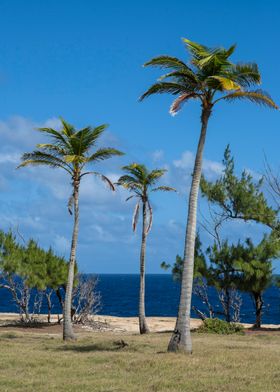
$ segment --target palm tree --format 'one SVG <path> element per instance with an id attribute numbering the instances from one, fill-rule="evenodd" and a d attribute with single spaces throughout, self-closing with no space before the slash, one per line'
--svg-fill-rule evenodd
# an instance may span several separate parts
<path id="1" fill-rule="evenodd" d="M 145 316 L 145 265 L 146 243 L 147 236 L 152 226 L 153 213 L 149 198 L 150 192 L 165 191 L 175 191 L 175 189 L 167 186 L 160 186 L 154 187 L 158 180 L 163 176 L 166 171 L 165 169 L 157 169 L 150 171 L 144 165 L 135 163 L 122 167 L 126 174 L 120 177 L 117 183 L 119 185 L 130 191 L 133 194 L 126 199 L 129 200 L 133 198 L 138 199 L 133 213 L 132 226 L 133 231 L 135 231 L 137 226 L 141 203 L 142 205 L 142 238 L 140 256 L 140 281 L 139 304 L 139 324 L 140 334 L 150 333 Z"/>
<path id="2" fill-rule="evenodd" d="M 86 171 L 85 168 L 95 163 L 109 158 L 116 155 L 123 155 L 121 152 L 113 148 L 100 148 L 93 152 L 91 151 L 106 128 L 106 124 L 94 128 L 89 126 L 80 130 L 76 130 L 72 125 L 61 119 L 62 127 L 59 131 L 51 128 L 40 128 L 37 130 L 50 137 L 51 143 L 37 145 L 38 149 L 32 152 L 23 154 L 19 167 L 43 165 L 53 168 L 63 169 L 71 178 L 73 190 L 72 194 L 68 202 L 68 210 L 72 216 L 72 208 L 74 204 L 74 222 L 71 247 L 70 258 L 68 269 L 68 277 L 64 304 L 63 335 L 63 340 L 72 340 L 76 338 L 73 332 L 71 315 L 72 295 L 73 285 L 75 272 L 76 254 L 78 236 L 79 216 L 79 193 L 80 183 L 83 177 L 87 175 L 93 175 L 98 177 L 110 186 L 111 191 L 115 190 L 113 183 L 104 175 L 95 171 Z"/>
<path id="3" fill-rule="evenodd" d="M 250 89 L 260 84 L 261 79 L 257 64 L 253 63 L 240 63 L 234 64 L 229 60 L 235 49 L 235 44 L 228 49 L 220 48 L 212 49 L 184 38 L 183 40 L 191 58 L 189 65 L 177 58 L 164 55 L 154 58 L 147 62 L 144 66 L 153 66 L 168 70 L 168 73 L 162 76 L 157 83 L 153 84 L 140 98 L 140 101 L 154 94 L 170 93 L 176 97 L 170 108 L 171 115 L 177 114 L 185 103 L 192 99 L 198 100 L 201 105 L 201 131 L 195 161 L 189 198 L 189 204 L 184 253 L 184 265 L 183 270 L 180 301 L 176 325 L 168 347 L 169 351 L 180 351 L 192 353 L 192 346 L 190 331 L 190 318 L 193 277 L 194 254 L 196 231 L 196 225 L 197 205 L 202 166 L 203 153 L 208 122 L 214 105 L 222 101 L 231 102 L 237 100 L 246 100 L 275 109 L 279 109 L 270 96 L 260 89 Z"/>

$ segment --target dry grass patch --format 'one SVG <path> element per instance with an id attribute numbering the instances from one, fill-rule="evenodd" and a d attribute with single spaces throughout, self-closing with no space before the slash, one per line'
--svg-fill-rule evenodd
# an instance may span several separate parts
<path id="1" fill-rule="evenodd" d="M 0 334 L 1 357 L 0 362 L 0 378 L 1 392 L 31 391 L 42 392 L 63 391 L 72 392 L 76 391 L 87 392 L 147 392 L 151 391 L 170 392 L 190 392 L 194 391 L 233 392 L 275 392 L 279 390 L 280 368 L 280 333 L 247 336 L 232 335 L 225 336 L 194 334 L 194 355 L 188 356 L 165 353 L 170 334 L 152 334 L 147 336 L 129 335 L 119 335 L 107 333 L 94 333 L 82 335 L 78 342 L 65 344 L 57 337 L 10 332 Z M 127 345 L 123 345 L 122 338 Z"/>

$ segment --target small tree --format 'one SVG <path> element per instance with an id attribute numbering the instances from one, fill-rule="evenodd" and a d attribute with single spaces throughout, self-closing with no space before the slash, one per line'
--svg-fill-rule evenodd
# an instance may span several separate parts
<path id="1" fill-rule="evenodd" d="M 80 324 L 84 325 L 93 323 L 93 316 L 100 310 L 101 304 L 101 296 L 97 289 L 97 285 L 98 281 L 95 276 L 84 276 L 79 274 L 77 278 L 77 283 L 73 291 L 73 304 L 75 311 L 73 318 L 74 322 Z"/>
<path id="2" fill-rule="evenodd" d="M 242 291 L 250 293 L 253 299 L 255 307 L 255 315 L 256 317 L 254 327 L 259 328 L 261 327 L 263 304 L 264 306 L 263 293 L 273 282 L 273 274 L 272 261 L 280 256 L 280 249 L 279 242 L 272 236 L 265 236 L 259 244 L 255 246 L 251 240 L 247 239 L 245 244 L 241 250 L 242 256 L 235 260 L 234 267 L 238 271 L 237 286 Z"/>
<path id="3" fill-rule="evenodd" d="M 213 246 L 209 248 L 208 252 L 212 266 L 208 269 L 213 281 L 217 285 L 225 290 L 224 301 L 228 320 L 230 319 L 231 293 L 232 288 L 250 292 L 254 299 L 256 308 L 256 326 L 261 325 L 262 293 L 270 283 L 272 271 L 271 262 L 276 256 L 279 245 L 279 224 L 277 215 L 278 211 L 270 206 L 262 191 L 263 177 L 258 181 L 254 181 L 251 175 L 244 170 L 239 178 L 234 172 L 235 164 L 228 145 L 223 158 L 224 169 L 222 175 L 214 182 L 209 182 L 203 176 L 200 184 L 203 197 L 207 198 L 212 208 L 211 216 L 216 220 L 215 229 L 213 235 L 215 242 Z M 244 245 L 239 241 L 237 245 L 229 245 L 227 241 L 222 241 L 220 237 L 220 230 L 223 223 L 229 220 L 251 221 L 265 225 L 271 228 L 270 236 L 263 239 L 257 246 L 253 245 L 252 239 L 247 239 Z"/>
<path id="4" fill-rule="evenodd" d="M 222 221 L 231 220 L 235 220 L 252 221 L 266 225 L 273 229 L 277 226 L 277 211 L 269 205 L 262 190 L 263 182 L 263 177 L 258 181 L 254 181 L 252 177 L 245 169 L 239 178 L 234 172 L 235 168 L 234 159 L 231 154 L 230 147 L 227 145 L 222 163 L 224 167 L 223 172 L 220 178 L 213 182 L 208 181 L 202 176 L 200 185 L 202 194 L 211 204 L 219 209 L 219 216 L 222 216 Z"/>
<path id="5" fill-rule="evenodd" d="M 39 313 L 42 301 L 43 295 L 46 296 L 48 307 L 48 320 L 50 320 L 51 306 L 51 297 L 50 292 L 62 285 L 65 285 L 67 280 L 67 264 L 64 259 L 55 255 L 51 249 L 47 251 L 39 247 L 37 243 L 32 239 L 23 245 L 18 243 L 15 235 L 1 231 L 0 234 L 0 262 L 1 278 L 0 287 L 8 289 L 11 293 L 15 302 L 18 307 L 23 321 L 31 321 L 35 312 Z M 30 301 L 32 288 L 36 290 L 36 294 L 33 301 L 33 308 L 30 313 Z"/>
<path id="6" fill-rule="evenodd" d="M 140 258 L 140 282 L 139 305 L 139 325 L 140 333 L 143 334 L 150 332 L 146 321 L 145 312 L 145 268 L 146 246 L 146 239 L 152 225 L 153 213 L 150 201 L 150 196 L 151 192 L 155 192 L 162 191 L 166 192 L 171 191 L 175 191 L 175 189 L 167 186 L 155 186 L 156 184 L 166 171 L 165 169 L 157 169 L 150 171 L 142 164 L 133 163 L 128 166 L 124 166 L 123 170 L 127 173 L 120 177 L 117 184 L 123 187 L 133 194 L 126 199 L 136 198 L 137 202 L 134 211 L 132 222 L 133 231 L 135 231 L 137 226 L 141 204 L 142 206 L 142 236 Z"/>

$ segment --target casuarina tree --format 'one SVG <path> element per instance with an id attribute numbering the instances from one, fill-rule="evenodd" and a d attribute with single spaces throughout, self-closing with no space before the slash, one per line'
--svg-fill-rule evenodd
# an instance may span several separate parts
<path id="1" fill-rule="evenodd" d="M 182 278 L 180 301 L 176 325 L 167 350 L 175 352 L 181 351 L 192 354 L 192 344 L 190 332 L 190 318 L 193 276 L 197 213 L 198 194 L 202 168 L 203 153 L 206 137 L 208 122 L 214 106 L 221 102 L 232 102 L 238 100 L 245 100 L 272 108 L 277 110 L 277 106 L 269 95 L 256 87 L 262 82 L 258 66 L 254 63 L 239 63 L 235 64 L 229 59 L 235 49 L 235 44 L 228 49 L 220 48 L 211 48 L 191 41 L 187 39 L 183 39 L 190 56 L 189 64 L 175 57 L 165 55 L 154 58 L 147 62 L 144 66 L 153 66 L 169 70 L 139 98 L 142 100 L 154 94 L 168 93 L 176 97 L 171 106 L 170 112 L 173 116 L 178 113 L 185 103 L 193 99 L 201 103 L 201 128 L 193 172 L 189 198 L 189 203 L 184 252 L 184 264 Z"/>
<path id="2" fill-rule="evenodd" d="M 141 205 L 142 207 L 142 236 L 140 256 L 140 282 L 139 305 L 139 325 L 140 333 L 143 334 L 150 332 L 145 317 L 145 268 L 146 246 L 146 239 L 152 225 L 153 213 L 150 201 L 150 192 L 167 191 L 175 191 L 175 189 L 168 186 L 156 186 L 156 184 L 166 171 L 165 169 L 157 169 L 150 171 L 142 164 L 134 163 L 122 168 L 127 173 L 120 177 L 117 184 L 123 187 L 133 194 L 126 199 L 128 200 L 135 198 L 137 200 L 133 215 L 132 224 L 133 231 L 135 231 L 137 226 Z"/>
<path id="3" fill-rule="evenodd" d="M 81 180 L 88 175 L 96 176 L 108 184 L 111 190 L 115 190 L 113 183 L 104 175 L 95 171 L 88 170 L 91 166 L 100 161 L 123 154 L 114 148 L 101 148 L 94 150 L 99 138 L 106 129 L 106 125 L 102 125 L 95 127 L 88 126 L 88 127 L 78 130 L 61 118 L 61 129 L 57 130 L 50 128 L 40 128 L 37 130 L 50 138 L 50 143 L 37 144 L 37 149 L 32 152 L 23 154 L 22 158 L 22 162 L 18 167 L 41 165 L 61 169 L 70 177 L 72 185 L 72 194 L 68 202 L 68 209 L 71 216 L 74 205 L 74 219 L 68 275 L 64 305 L 63 332 L 63 339 L 68 340 L 75 339 L 75 337 L 72 326 L 71 314 L 72 294 L 75 271 L 76 255 L 78 237 L 79 219 L 79 192 Z"/>

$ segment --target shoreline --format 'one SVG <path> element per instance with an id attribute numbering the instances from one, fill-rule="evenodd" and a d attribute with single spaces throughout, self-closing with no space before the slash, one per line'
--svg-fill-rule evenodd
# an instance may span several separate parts
<path id="1" fill-rule="evenodd" d="M 101 315 L 95 315 L 94 320 L 99 323 L 107 324 L 110 328 L 110 330 L 114 330 L 115 332 L 132 333 L 139 333 L 138 317 L 124 317 Z M 176 317 L 155 317 L 146 317 L 151 333 L 172 332 L 175 326 Z M 2 328 L 5 327 L 6 323 L 11 323 L 18 321 L 19 319 L 19 313 L 8 313 L 0 313 L 0 322 Z M 262 324 L 261 329 L 274 330 L 280 330 L 280 324 Z M 196 329 L 202 324 L 202 320 L 193 318 L 191 320 L 191 329 Z M 51 322 L 50 327 L 58 324 L 57 322 L 59 314 L 53 314 L 51 317 Z M 39 321 L 47 322 L 47 315 L 39 315 Z M 247 323 L 240 323 L 247 329 L 253 328 L 253 324 Z M 12 325 L 10 324 L 11 329 Z"/>

